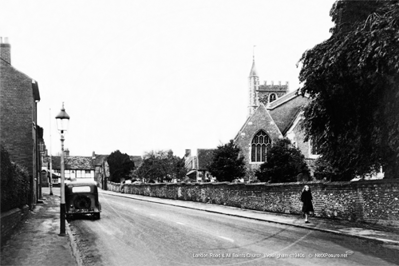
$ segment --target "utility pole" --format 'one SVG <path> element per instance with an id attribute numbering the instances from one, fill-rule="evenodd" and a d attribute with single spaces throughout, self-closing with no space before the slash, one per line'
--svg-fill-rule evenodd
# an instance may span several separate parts
<path id="1" fill-rule="evenodd" d="M 51 143 L 52 139 L 51 141 L 51 107 L 50 109 L 50 131 L 49 129 L 50 137 L 50 152 L 49 156 L 50 160 L 49 164 L 50 164 L 49 168 L 50 176 L 49 181 L 50 195 L 53 195 L 52 186 L 52 158 Z"/>

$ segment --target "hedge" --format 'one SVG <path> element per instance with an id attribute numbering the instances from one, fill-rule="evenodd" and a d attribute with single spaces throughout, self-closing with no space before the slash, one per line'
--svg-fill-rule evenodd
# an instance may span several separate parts
<path id="1" fill-rule="evenodd" d="M 15 163 L 11 162 L 9 154 L 2 144 L 1 147 L 1 153 L 0 157 L 1 161 L 0 173 L 1 185 L 1 213 L 5 212 L 14 208 L 20 208 L 25 205 L 29 205 L 29 186 L 30 188 L 29 179 L 29 175 L 26 169 L 24 169 L 20 166 Z"/>

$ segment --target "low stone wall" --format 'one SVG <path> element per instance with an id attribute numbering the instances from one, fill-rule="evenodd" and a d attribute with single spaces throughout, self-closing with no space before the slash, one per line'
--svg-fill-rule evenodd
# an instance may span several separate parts
<path id="1" fill-rule="evenodd" d="M 18 224 L 20 222 L 28 217 L 29 212 L 29 208 L 27 205 L 22 208 L 15 208 L 6 212 L 2 213 L 1 214 L 1 239 L 3 240 L 9 236 L 12 232 L 13 228 L 15 228 Z"/>
<path id="2" fill-rule="evenodd" d="M 266 184 L 262 183 L 252 184 L 206 183 L 181 184 L 177 183 L 147 184 L 126 184 L 121 187 L 119 183 L 108 182 L 108 190 L 120 192 L 154 197 L 212 203 L 262 211 L 282 213 L 301 214 L 301 208 L 300 193 L 305 183 Z M 312 191 L 315 213 L 318 217 L 356 221 L 399 227 L 399 180 L 383 180 L 348 182 L 307 182 Z"/>
<path id="3" fill-rule="evenodd" d="M 121 184 L 119 183 L 109 182 L 108 180 L 107 185 L 107 190 L 117 192 L 121 192 Z"/>

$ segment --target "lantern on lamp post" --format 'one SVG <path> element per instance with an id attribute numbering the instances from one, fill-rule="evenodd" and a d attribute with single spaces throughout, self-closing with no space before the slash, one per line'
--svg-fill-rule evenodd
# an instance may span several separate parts
<path id="1" fill-rule="evenodd" d="M 61 163 L 60 161 L 61 167 L 61 182 L 60 191 L 61 195 L 60 212 L 60 236 L 65 236 L 65 188 L 64 184 L 65 176 L 64 170 L 65 172 L 64 159 L 64 133 L 67 131 L 70 117 L 69 116 L 65 111 L 64 104 L 63 102 L 61 112 L 56 116 L 57 126 L 58 130 L 60 131 L 61 139 Z"/>

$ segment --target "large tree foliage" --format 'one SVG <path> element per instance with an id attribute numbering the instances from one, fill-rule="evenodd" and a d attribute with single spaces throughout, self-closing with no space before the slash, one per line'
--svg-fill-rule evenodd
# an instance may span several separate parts
<path id="1" fill-rule="evenodd" d="M 108 156 L 107 161 L 109 165 L 110 175 L 110 180 L 113 182 L 120 182 L 122 178 L 128 178 L 131 171 L 134 169 L 135 165 L 134 163 L 126 153 L 122 154 L 119 150 L 117 150 L 113 152 Z"/>
<path id="2" fill-rule="evenodd" d="M 309 175 L 309 170 L 304 157 L 300 150 L 292 145 L 289 139 L 279 139 L 267 153 L 267 161 L 261 165 L 260 169 L 256 172 L 256 176 L 260 181 L 265 182 L 270 182 L 274 183 L 279 182 L 293 182 L 297 181 L 297 175 L 302 174 Z"/>
<path id="3" fill-rule="evenodd" d="M 216 177 L 218 181 L 228 181 L 230 182 L 236 178 L 240 178 L 245 176 L 245 166 L 244 157 L 240 153 L 240 148 L 236 146 L 232 139 L 228 144 L 218 146 L 214 153 L 213 159 L 211 163 L 208 167 L 208 171 L 210 172 L 212 176 Z"/>
<path id="4" fill-rule="evenodd" d="M 147 182 L 161 182 L 170 181 L 173 179 L 183 179 L 187 172 L 185 165 L 184 159 L 174 155 L 172 150 L 166 151 L 160 150 L 162 151 L 153 151 L 149 152 L 144 155 L 143 163 L 140 167 L 137 172 L 138 177 L 143 180 Z"/>
<path id="5" fill-rule="evenodd" d="M 399 6 L 398 1 L 374 1 L 366 3 L 369 14 L 364 14 L 361 3 L 352 1 L 345 1 L 339 10 L 335 4 L 331 12 L 334 21 L 339 23 L 333 30 L 332 36 L 326 41 L 305 52 L 300 60 L 302 67 L 299 78 L 303 85 L 301 93 L 310 97 L 312 101 L 305 109 L 304 113 L 305 117 L 304 127 L 308 138 L 314 138 L 318 140 L 319 151 L 332 167 L 339 169 L 341 176 L 346 179 L 352 178 L 354 174 L 364 174 L 382 165 L 388 178 L 398 177 L 393 174 L 399 172 L 399 34 Z M 352 25 L 346 23 L 349 18 L 353 18 Z"/>

